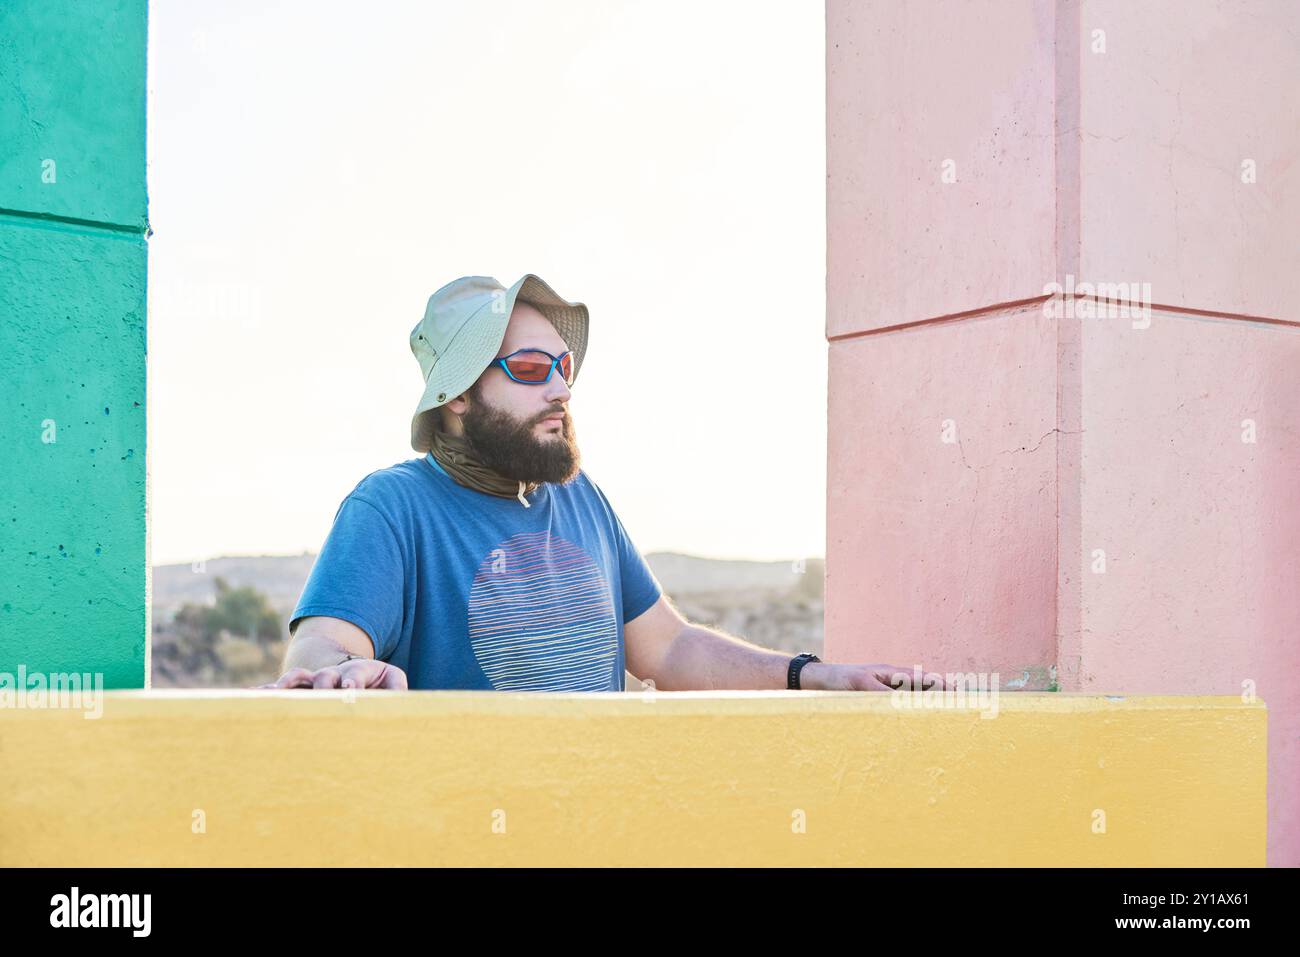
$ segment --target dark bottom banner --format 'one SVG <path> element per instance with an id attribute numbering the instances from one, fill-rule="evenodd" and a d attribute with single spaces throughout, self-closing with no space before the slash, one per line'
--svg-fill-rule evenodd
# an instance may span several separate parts
<path id="1" fill-rule="evenodd" d="M 1106 936 L 1184 940 L 1193 935 L 1222 942 L 1247 941 L 1262 931 L 1285 934 L 1296 916 L 1296 869 L 1223 870 L 801 869 L 336 869 L 11 869 L 0 872 L 5 885 L 0 902 L 7 942 L 74 935 L 83 943 L 116 940 L 214 944 L 250 942 L 267 938 L 305 947 L 388 941 L 413 933 L 479 927 L 518 935 L 519 940 L 577 931 L 578 916 L 652 939 L 713 924 L 721 940 L 751 937 L 765 944 L 784 937 L 807 947 L 819 930 L 864 934 L 863 946 L 885 939 L 935 943 L 994 939 L 1022 943 Z"/>

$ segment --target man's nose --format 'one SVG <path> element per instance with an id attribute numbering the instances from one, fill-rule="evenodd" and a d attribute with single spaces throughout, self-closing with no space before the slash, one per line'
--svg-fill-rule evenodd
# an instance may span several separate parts
<path id="1" fill-rule="evenodd" d="M 551 403 L 566 402 L 571 398 L 571 392 L 557 368 L 544 387 L 545 398 Z"/>

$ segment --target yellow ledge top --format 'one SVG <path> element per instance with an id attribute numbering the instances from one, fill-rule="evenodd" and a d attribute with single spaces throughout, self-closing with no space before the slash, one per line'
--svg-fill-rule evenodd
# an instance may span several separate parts
<path id="1" fill-rule="evenodd" d="M 348 707 L 375 716 L 481 713 L 503 714 L 653 715 L 657 710 L 678 714 L 732 714 L 846 713 L 883 714 L 971 711 L 993 708 L 999 712 L 1065 714 L 1130 711 L 1209 710 L 1223 711 L 1268 710 L 1262 699 L 1245 701 L 1239 696 L 1181 695 L 1114 695 L 1060 692 L 911 693 L 824 691 L 711 691 L 594 693 L 459 691 L 351 691 L 335 690 L 170 689 L 103 691 L 104 716 L 137 717 L 185 712 L 259 714 L 292 710 L 296 714 L 337 714 Z M 82 708 L 0 707 L 0 719 L 55 713 L 81 714 Z"/>

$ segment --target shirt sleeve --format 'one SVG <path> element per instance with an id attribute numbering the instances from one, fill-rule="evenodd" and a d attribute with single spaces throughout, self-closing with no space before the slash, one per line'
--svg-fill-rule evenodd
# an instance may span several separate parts
<path id="1" fill-rule="evenodd" d="M 366 500 L 351 495 L 341 504 L 290 620 L 291 632 L 300 618 L 314 615 L 335 617 L 354 623 L 370 636 L 378 659 L 387 660 L 397 648 L 404 618 L 405 564 L 401 540 L 387 518 L 378 508 Z"/>
<path id="2" fill-rule="evenodd" d="M 656 603 L 662 594 L 662 589 L 645 560 L 635 545 L 601 489 L 593 480 L 591 485 L 596 491 L 612 521 L 620 574 L 624 623 L 629 622 L 638 617 Z"/>

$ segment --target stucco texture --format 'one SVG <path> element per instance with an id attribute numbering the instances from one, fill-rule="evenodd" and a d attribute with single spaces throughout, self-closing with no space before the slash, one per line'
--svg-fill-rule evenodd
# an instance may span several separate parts
<path id="1" fill-rule="evenodd" d="M 0 672 L 101 672 L 106 687 L 142 687 L 147 683 L 146 393 L 145 2 L 133 0 L 94 4 L 17 0 L 0 5 L 0 262 L 0 430 L 5 452 L 0 485 Z"/>
<path id="2" fill-rule="evenodd" d="M 1003 680 L 1051 674 L 1065 691 L 1256 696 L 1270 708 L 1269 864 L 1300 866 L 1300 693 L 1288 678 L 1300 656 L 1300 312 L 1300 130 L 1294 104 L 1300 85 L 1300 7 L 1289 0 L 1204 2 L 1100 0 L 893 4 L 830 0 L 827 5 L 829 422 L 826 652 L 830 658 L 1002 673 Z M 1042 312 L 1082 282 L 1096 294 L 1071 305 L 1121 298 L 1149 311 L 1149 317 Z M 961 446 L 941 443 L 940 420 L 951 420 Z"/>
<path id="3" fill-rule="evenodd" d="M 98 720 L 74 711 L 0 711 L 0 736 L 14 745 L 0 750 L 0 866 L 438 866 L 796 866 L 1259 866 L 1264 862 L 1266 709 L 1234 698 L 1115 699 L 1085 695 L 1003 694 L 994 717 L 976 708 L 902 709 L 886 694 L 796 692 L 588 695 L 469 692 L 119 692 L 107 695 Z"/>

